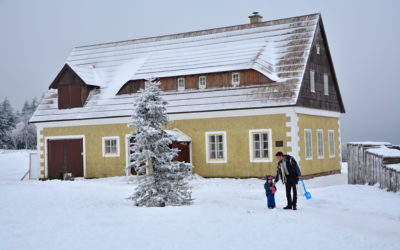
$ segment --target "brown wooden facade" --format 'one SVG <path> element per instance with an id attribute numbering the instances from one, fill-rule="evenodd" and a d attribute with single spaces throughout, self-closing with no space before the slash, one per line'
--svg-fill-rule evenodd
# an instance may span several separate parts
<path id="1" fill-rule="evenodd" d="M 343 102 L 342 102 L 336 77 L 327 42 L 326 37 L 321 28 L 321 24 L 319 24 L 317 28 L 312 48 L 311 47 L 310 55 L 303 78 L 297 104 L 299 106 L 341 112 L 345 113 Z M 310 70 L 314 71 L 315 92 L 311 92 Z M 329 94 L 325 96 L 324 89 L 324 74 L 328 74 L 328 90 Z"/>
<path id="2" fill-rule="evenodd" d="M 262 74 L 252 69 L 247 70 L 243 70 L 223 72 L 212 73 L 208 73 L 196 75 L 177 76 L 160 78 L 158 79 L 161 83 L 160 89 L 163 91 L 169 91 L 178 90 L 178 78 L 184 78 L 185 82 L 185 89 L 199 89 L 199 77 L 204 76 L 206 77 L 206 88 L 215 88 L 228 87 L 232 86 L 232 73 L 239 73 L 240 77 L 240 81 L 239 86 L 257 85 L 267 83 L 274 82 Z M 118 93 L 118 95 L 125 94 L 136 93 L 139 89 L 144 88 L 145 80 L 133 80 L 128 82 L 122 87 Z"/>
<path id="3" fill-rule="evenodd" d="M 66 64 L 57 76 L 53 82 L 50 86 L 50 88 L 58 88 L 58 109 L 66 109 L 78 107 L 83 107 L 89 94 L 91 87 L 86 84 L 70 67 Z"/>

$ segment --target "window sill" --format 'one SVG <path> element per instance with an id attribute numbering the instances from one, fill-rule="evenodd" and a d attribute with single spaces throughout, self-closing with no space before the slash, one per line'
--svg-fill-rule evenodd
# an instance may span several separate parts
<path id="1" fill-rule="evenodd" d="M 215 160 L 207 159 L 206 163 L 216 164 L 227 163 L 227 160 L 225 159 L 219 160 Z"/>
<path id="2" fill-rule="evenodd" d="M 269 159 L 251 159 L 250 162 L 257 163 L 273 162 L 272 161 L 272 159 L 268 158 Z"/>
<path id="3" fill-rule="evenodd" d="M 117 154 L 106 154 L 108 155 L 103 155 L 103 157 L 107 158 L 118 157 L 121 155 Z"/>

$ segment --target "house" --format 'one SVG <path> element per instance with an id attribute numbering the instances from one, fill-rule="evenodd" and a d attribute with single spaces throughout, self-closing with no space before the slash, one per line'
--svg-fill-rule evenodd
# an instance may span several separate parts
<path id="1" fill-rule="evenodd" d="M 276 167 L 275 153 L 279 151 L 287 152 L 297 159 L 305 176 L 329 174 L 340 172 L 340 115 L 345 112 L 321 16 L 315 14 L 262 22 L 259 13 L 253 13 L 248 24 L 131 40 L 77 47 L 73 49 L 64 66 L 51 84 L 30 121 L 37 126 L 38 149 L 40 154 L 41 176 L 45 178 L 54 176 L 61 171 L 88 178 L 123 175 L 128 161 L 131 128 L 127 126 L 131 119 L 133 103 L 140 89 L 145 87 L 145 79 L 156 78 L 161 82 L 162 95 L 169 103 L 167 109 L 172 122 L 166 130 L 180 138 L 173 144 L 182 150 L 178 158 L 192 162 L 195 173 L 205 177 L 258 177 L 275 173 Z"/>

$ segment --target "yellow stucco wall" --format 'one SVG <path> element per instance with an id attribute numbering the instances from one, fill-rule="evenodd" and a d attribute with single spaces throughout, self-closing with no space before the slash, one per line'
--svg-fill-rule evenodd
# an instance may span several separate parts
<path id="1" fill-rule="evenodd" d="M 194 172 L 202 176 L 209 177 L 247 177 L 262 176 L 275 173 L 276 165 L 274 154 L 278 151 L 287 151 L 292 149 L 286 146 L 286 142 L 290 139 L 285 135 L 290 129 L 284 125 L 290 118 L 283 114 L 277 115 L 264 115 L 240 117 L 218 118 L 183 120 L 174 121 L 167 129 L 177 128 L 192 138 L 192 162 L 195 167 Z M 126 162 L 126 134 L 129 134 L 132 128 L 128 128 L 126 124 L 111 124 L 109 125 L 98 125 L 67 127 L 44 128 L 41 133 L 45 145 L 45 137 L 80 135 L 85 135 L 85 155 L 86 177 L 99 177 L 123 175 Z M 270 152 L 273 162 L 268 162 L 256 163 L 250 162 L 249 143 L 249 130 L 254 130 L 257 129 L 272 129 L 272 152 Z M 206 131 L 226 131 L 227 147 L 227 163 L 206 163 L 206 158 L 205 135 Z M 119 157 L 103 157 L 102 152 L 102 136 L 119 136 L 120 150 Z M 284 147 L 275 148 L 275 142 L 278 140 L 284 142 Z M 45 147 L 42 147 L 42 159 L 46 158 L 43 153 Z"/>
<path id="2" fill-rule="evenodd" d="M 287 125 L 291 118 L 282 113 L 273 115 L 262 115 L 235 117 L 177 120 L 168 126 L 168 129 L 177 128 L 192 138 L 192 162 L 195 167 L 194 172 L 205 177 L 261 177 L 267 174 L 275 174 L 277 163 L 274 156 L 277 151 L 289 152 L 293 149 L 286 144 L 292 139 L 288 135 L 291 129 Z M 40 131 L 41 155 L 43 170 L 45 165 L 45 138 L 57 136 L 85 135 L 85 158 L 86 178 L 124 175 L 124 168 L 126 164 L 126 135 L 130 133 L 132 129 L 125 124 L 105 124 L 103 125 L 96 125 L 61 127 L 45 127 Z M 304 175 L 312 174 L 340 169 L 339 149 L 338 118 L 333 118 L 305 115 L 298 115 L 299 137 L 299 160 Z M 272 129 L 272 143 L 271 162 L 250 162 L 249 131 L 258 129 Z M 207 131 L 225 131 L 227 142 L 227 163 L 206 163 L 206 135 Z M 102 138 L 108 136 L 119 136 L 119 157 L 103 157 L 102 150 Z M 313 160 L 305 160 L 304 135 L 304 129 L 312 129 Z M 316 129 L 324 129 L 325 159 L 317 159 L 317 140 Z M 335 158 L 329 158 L 328 129 L 335 130 Z M 283 141 L 284 147 L 275 147 L 275 141 Z"/>
<path id="3" fill-rule="evenodd" d="M 86 173 L 85 177 L 89 178 L 94 177 L 119 176 L 124 175 L 124 168 L 126 163 L 125 136 L 130 133 L 131 129 L 127 127 L 127 124 L 108 124 L 104 125 L 76 126 L 66 127 L 44 128 L 42 132 L 44 139 L 47 137 L 62 136 L 85 135 L 85 140 L 84 144 L 85 150 L 85 161 Z M 102 137 L 107 137 L 110 136 L 119 136 L 119 157 L 103 157 L 102 144 Z"/>
<path id="4" fill-rule="evenodd" d="M 299 129 L 299 142 L 300 150 L 299 155 L 301 158 L 300 164 L 302 168 L 302 174 L 307 175 L 331 171 L 340 170 L 340 151 L 339 130 L 339 126 L 338 122 L 339 118 L 334 118 L 317 116 L 298 114 L 299 119 L 298 123 Z M 305 129 L 310 129 L 312 136 L 312 160 L 305 160 Z M 317 130 L 323 130 L 324 154 L 324 158 L 318 160 L 317 135 Z M 329 157 L 329 147 L 328 130 L 334 130 L 335 146 L 335 157 Z"/>
<path id="5" fill-rule="evenodd" d="M 170 128 L 176 127 L 192 138 L 193 164 L 195 167 L 195 173 L 207 177 L 261 177 L 267 174 L 275 174 L 276 170 L 276 163 L 274 155 L 278 151 L 287 151 L 291 149 L 286 146 L 286 142 L 290 139 L 285 135 L 290 129 L 285 125 L 289 118 L 284 114 L 268 115 L 222 118 L 200 119 L 174 121 L 170 126 Z M 258 129 L 272 129 L 272 152 L 270 152 L 273 162 L 250 162 L 249 135 L 249 130 L 255 130 Z M 227 163 L 206 163 L 206 144 L 205 133 L 208 131 L 226 131 L 227 147 Z M 274 142 L 279 140 L 284 142 L 285 147 L 276 148 Z"/>

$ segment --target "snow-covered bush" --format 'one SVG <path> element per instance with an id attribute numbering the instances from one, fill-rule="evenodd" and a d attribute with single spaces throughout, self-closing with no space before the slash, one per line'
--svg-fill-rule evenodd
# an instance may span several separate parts
<path id="1" fill-rule="evenodd" d="M 171 205 L 187 205 L 192 202 L 191 191 L 186 179 L 190 175 L 192 166 L 190 163 L 172 161 L 179 151 L 170 147 L 174 138 L 161 129 L 169 124 L 166 108 L 167 102 L 161 98 L 159 90 L 159 82 L 147 81 L 145 90 L 143 90 L 136 100 L 134 104 L 131 127 L 136 128 L 132 133 L 133 141 L 130 146 L 131 153 L 133 152 L 130 156 L 131 162 L 127 168 L 134 168 L 137 173 L 143 174 L 139 176 L 139 184 L 131 198 L 137 206 L 159 207 Z"/>

